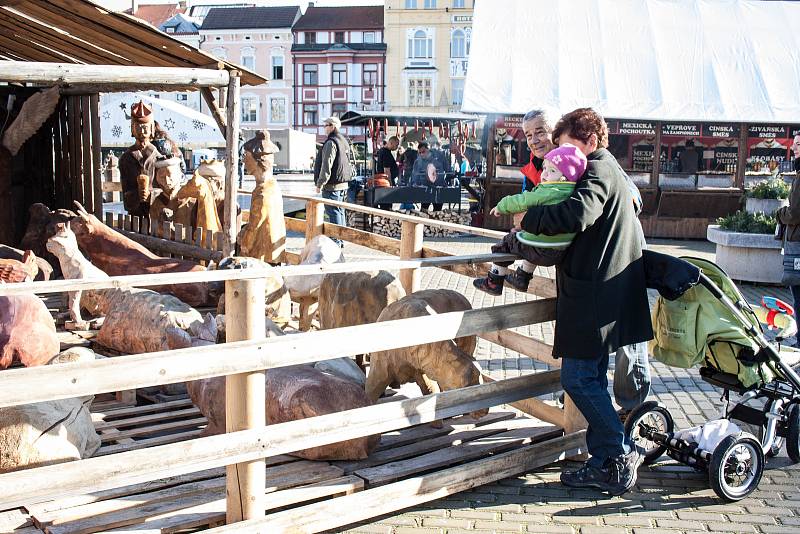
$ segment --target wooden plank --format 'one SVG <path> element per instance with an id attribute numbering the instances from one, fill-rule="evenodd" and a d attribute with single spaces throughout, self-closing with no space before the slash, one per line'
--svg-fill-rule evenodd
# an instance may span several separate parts
<path id="1" fill-rule="evenodd" d="M 106 84 L 111 83 L 137 85 L 154 84 L 161 86 L 215 86 L 228 83 L 230 79 L 228 71 L 196 68 L 131 66 L 119 65 L 85 65 L 69 63 L 3 61 L 0 65 L 0 79 L 9 82 L 51 85 L 55 83 L 75 85 L 80 84 Z"/>
<path id="2" fill-rule="evenodd" d="M 101 155 L 101 127 L 99 109 L 99 95 L 95 93 L 90 95 L 89 99 L 90 115 L 92 167 L 92 180 L 94 199 L 94 215 L 99 218 L 102 218 L 103 208 L 103 193 L 102 189 L 103 179 Z"/>
<path id="3" fill-rule="evenodd" d="M 456 429 L 466 429 L 496 422 L 514 417 L 512 413 L 505 411 L 491 412 L 482 418 L 476 419 L 468 415 L 447 419 L 441 427 L 437 427 L 430 425 L 421 425 L 383 433 L 376 451 L 397 447 L 401 447 L 407 444 L 434 438 L 451 432 Z"/>
<path id="4" fill-rule="evenodd" d="M 127 452 L 185 441 L 202 436 L 202 430 L 194 430 L 184 432 L 144 439 L 110 445 L 104 445 L 95 453 L 94 457 L 106 456 L 123 452 Z"/>
<path id="5" fill-rule="evenodd" d="M 324 234 L 324 205 L 321 201 L 321 198 L 313 197 L 315 198 L 308 198 L 306 204 L 306 225 L 305 236 L 306 242 L 308 242 L 318 235 Z"/>
<path id="6" fill-rule="evenodd" d="M 138 416 L 134 417 L 109 421 L 102 421 L 95 423 L 95 430 L 99 430 L 113 428 L 117 429 L 132 426 L 180 418 L 195 417 L 201 414 L 198 408 L 193 407 L 184 409 L 158 413 Z"/>
<path id="7" fill-rule="evenodd" d="M 306 221 L 301 219 L 285 216 L 284 219 L 286 230 L 292 232 L 299 232 L 304 233 L 306 226 Z"/>
<path id="8" fill-rule="evenodd" d="M 473 262 L 483 263 L 488 260 L 502 260 L 514 257 L 509 255 L 484 254 L 461 256 L 450 256 L 409 260 L 387 259 L 317 265 L 288 265 L 269 268 L 253 268 L 238 270 L 223 270 L 120 276 L 99 280 L 78 279 L 29 282 L 0 285 L 0 295 L 27 294 L 32 292 L 42 294 L 68 291 L 131 287 L 145 287 L 165 284 L 206 282 L 239 279 L 252 279 L 275 275 L 288 276 L 303 276 L 335 273 L 386 270 L 394 271 L 402 269 L 424 267 L 441 267 Z M 131 233 L 126 235 L 132 239 L 142 238 Z"/>
<path id="9" fill-rule="evenodd" d="M 393 238 L 349 227 L 344 227 L 329 223 L 324 223 L 324 234 L 332 238 L 337 238 L 369 248 L 375 250 L 396 256 L 400 256 L 400 240 Z"/>
<path id="10" fill-rule="evenodd" d="M 554 301 L 543 300 L 413 318 L 403 319 L 329 330 L 314 331 L 295 335 L 214 345 L 65 364 L 53 367 L 10 369 L 0 374 L 0 406 L 8 406 L 172 383 L 316 361 L 451 339 L 491 331 L 537 323 L 551 318 L 554 312 Z"/>
<path id="11" fill-rule="evenodd" d="M 370 487 L 381 485 L 422 472 L 480 458 L 493 453 L 502 452 L 519 446 L 554 438 L 564 434 L 561 429 L 533 419 L 521 418 L 506 423 L 518 423 L 519 427 L 485 437 L 462 443 L 414 457 L 359 470 L 354 473 L 365 480 Z"/>
<path id="12" fill-rule="evenodd" d="M 100 491 L 114 487 L 183 474 L 262 457 L 266 457 L 417 425 L 492 406 L 548 393 L 560 386 L 556 383 L 558 371 L 550 371 L 459 389 L 407 400 L 362 408 L 269 426 L 261 430 L 249 430 L 213 436 L 142 450 L 133 450 L 110 457 L 95 457 L 83 460 L 4 474 L 0 475 L 0 485 L 4 490 L 0 495 L 0 508 L 11 508 L 24 504 L 40 502 L 56 496 L 89 490 Z"/>
<path id="13" fill-rule="evenodd" d="M 202 87 L 200 91 L 203 98 L 206 102 L 211 112 L 213 118 L 214 118 L 223 137 L 227 139 L 226 129 L 227 129 L 225 116 L 222 114 L 212 90 L 208 87 Z"/>
<path id="14" fill-rule="evenodd" d="M 151 235 L 147 235 L 148 231 L 147 224 L 141 229 L 141 233 L 117 229 L 121 234 L 159 254 L 173 254 L 194 259 L 199 259 L 210 261 L 221 256 L 220 254 L 205 248 L 198 247 L 193 245 L 174 241 Z M 156 225 L 153 225 L 153 231 L 156 231 Z M 150 221 L 146 217 L 142 221 Z"/>
<path id="15" fill-rule="evenodd" d="M 145 436 L 161 432 L 168 431 L 191 429 L 196 429 L 207 424 L 206 417 L 200 417 L 187 420 L 177 421 L 136 428 L 120 431 L 110 429 L 103 433 L 102 438 L 102 442 L 108 442 L 126 438 Z"/>
<path id="16" fill-rule="evenodd" d="M 239 229 L 237 223 L 237 192 L 239 153 L 238 146 L 240 134 L 240 121 L 241 113 L 239 108 L 240 86 L 240 79 L 237 72 L 233 72 L 229 78 L 228 89 L 227 116 L 225 162 L 226 173 L 225 178 L 225 191 L 223 221 L 222 220 L 223 244 L 222 251 L 224 256 L 231 256 L 235 251 L 236 240 Z"/>
<path id="17" fill-rule="evenodd" d="M 326 531 L 421 504 L 534 469 L 562 459 L 584 449 L 585 432 L 580 432 L 528 446 L 473 462 L 345 496 L 272 514 L 262 519 L 239 523 L 209 530 L 209 534 L 237 533 L 244 534 L 269 532 L 274 533 L 290 532 L 300 534 Z"/>
<path id="18" fill-rule="evenodd" d="M 82 202 L 86 210 L 91 213 L 96 213 L 94 193 L 94 167 L 92 159 L 92 138 L 90 112 L 90 100 L 88 95 L 77 97 L 76 101 L 80 103 L 80 123 L 82 162 L 83 187 Z"/>
<path id="19" fill-rule="evenodd" d="M 511 406 L 519 410 L 523 413 L 560 427 L 564 426 L 564 413 L 562 409 L 548 404 L 541 400 L 536 398 L 529 398 L 507 403 Z M 482 374 L 483 380 L 487 383 L 496 381 L 486 374 Z"/>
<path id="20" fill-rule="evenodd" d="M 128 417 L 132 415 L 143 415 L 155 412 L 167 411 L 172 409 L 193 406 L 191 399 L 180 399 L 163 403 L 131 407 L 123 407 L 116 409 L 100 410 L 96 410 L 94 404 L 92 406 L 92 416 L 98 415 L 102 420 L 110 420 L 113 418 Z"/>
<path id="21" fill-rule="evenodd" d="M 560 359 L 552 357 L 552 345 L 510 330 L 502 331 L 490 332 L 479 334 L 480 338 L 517 352 L 532 359 L 545 363 L 552 368 L 560 368 L 561 364 Z"/>

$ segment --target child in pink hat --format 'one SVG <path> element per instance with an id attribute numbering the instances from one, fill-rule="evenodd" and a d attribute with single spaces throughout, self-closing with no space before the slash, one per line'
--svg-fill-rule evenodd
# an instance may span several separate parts
<path id="1" fill-rule="evenodd" d="M 498 262 L 493 265 L 487 277 L 475 279 L 472 284 L 478 289 L 496 296 L 502 294 L 503 286 L 506 281 L 517 290 L 526 292 L 536 265 L 549 266 L 559 264 L 567 248 L 576 234 L 560 234 L 551 236 L 511 230 L 498 244 L 492 246 L 492 253 L 509 253 L 522 257 L 522 262 L 514 273 L 507 268 L 514 262 Z M 505 197 L 489 213 L 495 216 L 525 212 L 531 206 L 556 204 L 565 200 L 571 195 L 576 183 L 583 175 L 587 166 L 587 158 L 576 146 L 565 143 L 545 154 L 541 183 L 531 191 Z"/>

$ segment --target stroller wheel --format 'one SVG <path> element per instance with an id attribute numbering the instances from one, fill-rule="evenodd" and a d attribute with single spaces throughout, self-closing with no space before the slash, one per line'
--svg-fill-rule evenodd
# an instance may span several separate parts
<path id="1" fill-rule="evenodd" d="M 792 404 L 788 411 L 788 429 L 786 443 L 787 454 L 794 463 L 800 463 L 800 405 L 796 404 Z"/>
<path id="2" fill-rule="evenodd" d="M 711 487 L 719 497 L 729 502 L 733 502 L 743 499 L 757 488 L 763 473 L 765 460 L 761 445 L 755 437 L 748 433 L 743 433 L 736 435 L 729 436 L 722 440 L 713 452 L 709 468 L 709 478 Z"/>
<path id="3" fill-rule="evenodd" d="M 648 401 L 638 406 L 628 414 L 625 423 L 625 432 L 627 437 L 636 445 L 644 449 L 644 463 L 648 465 L 660 458 L 666 450 L 666 446 L 657 443 L 643 435 L 645 429 L 667 434 L 674 432 L 674 421 L 669 411 L 662 405 L 655 401 Z"/>

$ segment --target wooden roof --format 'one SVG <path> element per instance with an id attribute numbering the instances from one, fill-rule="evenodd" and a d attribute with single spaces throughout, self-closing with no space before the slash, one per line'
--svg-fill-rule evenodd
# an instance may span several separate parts
<path id="1" fill-rule="evenodd" d="M 243 85 L 257 85 L 266 83 L 266 79 L 237 65 L 226 62 L 168 36 L 147 23 L 127 14 L 110 11 L 88 0 L 0 0 L 0 60 L 134 66 L 199 68 L 239 70 Z"/>

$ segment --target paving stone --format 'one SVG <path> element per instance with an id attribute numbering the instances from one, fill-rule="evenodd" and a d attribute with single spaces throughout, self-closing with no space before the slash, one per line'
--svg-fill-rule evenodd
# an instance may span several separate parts
<path id="1" fill-rule="evenodd" d="M 659 528 L 674 529 L 687 530 L 685 529 L 703 530 L 703 524 L 698 521 L 694 521 L 670 519 L 656 519 L 656 523 Z"/>
<path id="2" fill-rule="evenodd" d="M 760 527 L 761 532 L 765 534 L 800 534 L 800 527 L 796 527 L 785 525 L 779 525 L 769 526 L 765 525 Z"/>
<path id="3" fill-rule="evenodd" d="M 625 528 L 602 526 L 596 526 L 588 527 L 584 526 L 580 528 L 580 534 L 628 534 Z"/>
<path id="4" fill-rule="evenodd" d="M 625 515 L 621 516 L 604 516 L 602 519 L 603 523 L 610 526 L 635 527 L 646 527 L 653 526 L 654 522 L 651 518 L 645 516 L 635 515 Z"/>
<path id="5" fill-rule="evenodd" d="M 713 532 L 729 532 L 738 534 L 755 533 L 758 531 L 755 526 L 751 525 L 738 524 L 727 522 L 707 522 L 706 527 Z"/>

